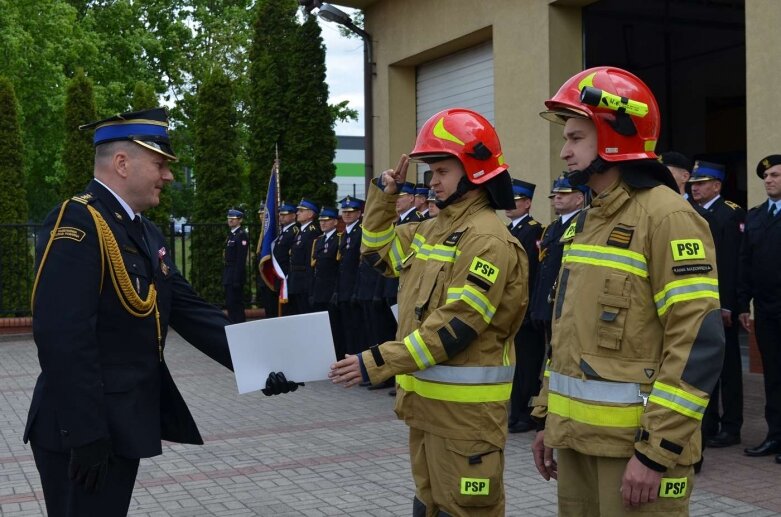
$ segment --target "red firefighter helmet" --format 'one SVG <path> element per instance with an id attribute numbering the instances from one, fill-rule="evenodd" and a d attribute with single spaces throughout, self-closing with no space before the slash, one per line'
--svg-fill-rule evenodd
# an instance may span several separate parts
<path id="1" fill-rule="evenodd" d="M 598 154 L 604 160 L 610 162 L 644 159 L 656 159 L 655 149 L 660 129 L 660 118 L 659 109 L 654 96 L 646 84 L 633 74 L 619 68 L 603 66 L 587 69 L 575 75 L 565 82 L 554 96 L 544 103 L 549 110 L 540 114 L 543 118 L 560 123 L 571 117 L 582 117 L 591 119 L 596 127 L 598 139 Z"/>
<path id="2" fill-rule="evenodd" d="M 411 158 L 419 160 L 441 157 L 454 157 L 460 160 L 465 170 L 468 181 L 478 185 L 483 183 L 507 170 L 508 166 L 504 160 L 498 136 L 490 122 L 477 112 L 461 108 L 451 108 L 439 112 L 426 121 L 418 134 L 415 146 L 410 154 Z"/>

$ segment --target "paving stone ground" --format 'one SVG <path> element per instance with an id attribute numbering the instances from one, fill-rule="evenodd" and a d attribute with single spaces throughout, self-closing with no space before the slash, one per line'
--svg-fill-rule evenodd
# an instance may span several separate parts
<path id="1" fill-rule="evenodd" d="M 414 488 L 409 469 L 406 426 L 395 418 L 387 390 L 345 389 L 324 382 L 310 383 L 296 393 L 268 398 L 259 393 L 238 396 L 232 374 L 190 347 L 174 333 L 168 339 L 167 359 L 181 392 L 188 403 L 206 442 L 203 447 L 165 443 L 163 455 L 142 462 L 128 515 L 149 517 L 252 516 L 286 517 L 363 516 L 410 516 Z M 34 343 L 29 335 L 0 337 L 0 516 L 45 516 L 40 482 L 29 447 L 22 443 L 21 437 L 34 382 L 39 370 Z M 704 471 L 697 479 L 691 506 L 691 516 L 781 516 L 781 467 L 770 458 L 746 458 L 741 446 L 707 451 Z M 542 480 L 533 467 L 530 451 L 531 434 L 510 435 L 507 446 L 505 481 L 508 516 L 535 516 L 556 515 L 556 484 Z M 761 416 L 763 400 L 761 375 L 745 374 L 746 420 L 743 435 L 744 446 L 759 443 L 767 430 Z"/>

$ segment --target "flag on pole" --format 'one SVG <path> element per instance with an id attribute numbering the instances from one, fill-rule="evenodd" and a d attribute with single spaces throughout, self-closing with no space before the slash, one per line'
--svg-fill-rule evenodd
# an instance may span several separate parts
<path id="1" fill-rule="evenodd" d="M 278 211 L 279 201 L 279 161 L 275 160 L 270 176 L 265 205 L 260 254 L 259 271 L 262 279 L 270 289 L 276 291 L 276 281 L 280 279 L 286 299 L 286 288 L 284 275 L 273 257 L 273 247 L 279 231 Z M 280 298 L 283 293 L 280 289 Z"/>

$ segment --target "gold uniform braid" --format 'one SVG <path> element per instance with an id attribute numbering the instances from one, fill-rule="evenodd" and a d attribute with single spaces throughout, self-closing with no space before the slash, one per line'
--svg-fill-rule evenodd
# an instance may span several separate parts
<path id="1" fill-rule="evenodd" d="M 115 291 L 120 302 L 127 312 L 136 318 L 144 318 L 155 312 L 159 355 L 162 362 L 162 337 L 159 311 L 157 305 L 157 292 L 154 284 L 150 283 L 146 299 L 142 299 L 139 294 L 135 291 L 121 255 L 119 246 L 113 233 L 103 217 L 94 207 L 84 203 L 95 223 L 101 257 L 101 282 L 100 289 L 102 293 L 104 273 L 107 264 Z M 31 299 L 34 300 L 35 293 L 42 270 L 65 210 L 68 201 L 65 201 L 62 206 L 37 272 Z"/>

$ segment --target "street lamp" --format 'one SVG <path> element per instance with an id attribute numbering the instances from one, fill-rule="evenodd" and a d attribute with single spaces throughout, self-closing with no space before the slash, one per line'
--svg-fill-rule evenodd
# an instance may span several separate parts
<path id="1" fill-rule="evenodd" d="M 372 85 L 373 64 L 372 55 L 372 42 L 370 34 L 355 24 L 347 13 L 327 3 L 322 3 L 319 8 L 317 15 L 326 21 L 336 23 L 345 27 L 362 38 L 364 43 L 364 121 L 365 171 L 365 193 L 368 194 L 369 184 L 373 177 L 373 108 Z"/>

